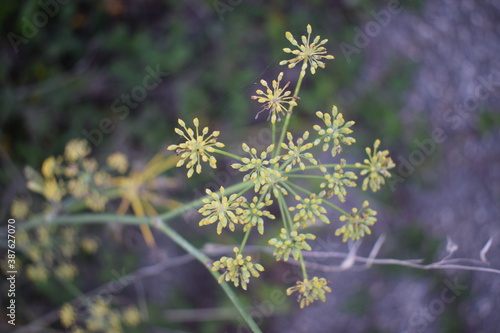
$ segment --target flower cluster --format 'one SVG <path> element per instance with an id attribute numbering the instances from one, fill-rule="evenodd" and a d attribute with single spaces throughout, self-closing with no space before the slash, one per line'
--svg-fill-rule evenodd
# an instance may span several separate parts
<path id="1" fill-rule="evenodd" d="M 282 143 L 282 148 L 288 150 L 288 154 L 284 154 L 282 157 L 285 166 L 286 164 L 285 171 L 290 171 L 297 163 L 302 171 L 305 169 L 305 165 L 302 161 L 302 159 L 306 159 L 308 161 L 313 165 L 317 165 L 318 163 L 311 152 L 305 152 L 315 146 L 313 143 L 309 143 L 305 144 L 303 143 L 309 138 L 309 133 L 310 132 L 306 131 L 301 138 L 297 138 L 296 144 L 293 143 L 293 136 L 289 131 L 287 134 L 288 144 Z"/>
<path id="2" fill-rule="evenodd" d="M 311 25 L 307 24 L 308 37 L 302 36 L 301 40 L 303 45 L 299 45 L 298 43 L 290 32 L 286 32 L 286 37 L 292 45 L 298 48 L 297 50 L 292 50 L 289 48 L 284 48 L 283 51 L 297 56 L 289 60 L 284 60 L 280 62 L 280 65 L 284 65 L 288 64 L 288 68 L 293 68 L 299 63 L 303 61 L 303 65 L 301 71 L 301 76 L 305 76 L 305 72 L 309 63 L 311 74 L 315 74 L 317 67 L 325 68 L 325 63 L 320 60 L 325 59 L 334 59 L 334 55 L 327 55 L 326 49 L 323 45 L 327 43 L 327 39 L 320 40 L 320 36 L 316 36 L 312 43 L 310 39 L 312 31 Z"/>
<path id="3" fill-rule="evenodd" d="M 214 263 L 213 270 L 225 269 L 218 282 L 230 281 L 246 290 L 250 276 L 258 276 L 262 266 L 251 262 L 251 256 L 243 257 L 242 253 L 250 234 L 255 227 L 262 236 L 264 232 L 266 220 L 281 220 L 283 227 L 278 237 L 272 238 L 267 243 L 273 246 L 276 260 L 288 260 L 291 256 L 300 262 L 304 279 L 286 291 L 288 295 L 298 291 L 298 298 L 301 308 L 317 300 L 325 301 L 325 293 L 331 291 L 325 278 L 307 279 L 306 263 L 301 253 L 312 249 L 307 241 L 315 239 L 314 235 L 302 231 L 317 221 L 330 223 L 327 205 L 343 214 L 339 220 L 346 223 L 334 233 L 343 236 L 343 241 L 349 239 L 356 240 L 370 233 L 370 228 L 376 221 L 376 212 L 365 202 L 360 209 L 353 208 L 350 215 L 331 201 L 332 196 L 342 203 L 346 201 L 347 189 L 354 187 L 359 176 L 364 176 L 363 191 L 369 186 L 374 191 L 379 189 L 390 175 L 389 170 L 395 166 L 386 151 L 377 151 L 381 141 L 376 140 L 373 151 L 367 147 L 368 158 L 363 163 L 347 164 L 344 159 L 332 164 L 322 164 L 315 152 L 328 151 L 333 158 L 341 153 L 344 147 L 357 142 L 351 135 L 354 121 L 346 121 L 335 105 L 329 114 L 317 110 L 316 115 L 323 123 L 313 126 L 313 132 L 304 131 L 302 136 L 295 137 L 291 131 L 287 131 L 293 110 L 297 103 L 300 87 L 308 66 L 313 75 L 317 69 L 326 67 L 323 60 L 333 59 L 324 46 L 328 40 L 318 37 L 311 39 L 312 27 L 307 25 L 307 36 L 302 36 L 300 44 L 289 31 L 285 36 L 297 49 L 284 48 L 285 52 L 295 55 L 292 59 L 281 61 L 279 65 L 287 65 L 290 69 L 302 62 L 302 66 L 293 94 L 288 89 L 291 83 L 282 84 L 283 72 L 270 84 L 264 80 L 259 81 L 265 89 L 258 89 L 252 98 L 258 101 L 263 107 L 256 115 L 268 110 L 272 129 L 271 144 L 264 149 L 242 144 L 243 157 L 214 148 L 218 131 L 209 142 L 202 137 L 209 132 L 207 128 L 199 139 L 198 122 L 195 118 L 196 132 L 185 128 L 184 122 L 179 121 L 188 135 L 176 128 L 177 132 L 186 139 L 185 143 L 170 146 L 169 150 L 176 150 L 181 159 L 179 167 L 188 159 L 189 178 L 196 163 L 196 171 L 201 172 L 200 161 L 204 161 L 215 167 L 216 158 L 205 153 L 218 153 L 235 160 L 230 167 L 244 173 L 241 193 L 224 196 L 225 190 L 222 186 L 218 194 L 207 189 L 208 196 L 202 199 L 203 205 L 198 211 L 203 215 L 199 225 L 217 224 L 217 233 L 221 234 L 223 227 L 235 231 L 237 223 L 243 225 L 244 237 L 239 248 L 234 248 L 235 258 L 223 257 Z M 280 216 L 271 215 L 273 203 L 279 208 Z M 281 116 L 285 117 L 282 128 L 278 129 L 277 122 L 282 121 Z M 307 181 L 312 185 L 312 189 L 302 187 Z M 297 201 L 290 206 L 290 194 Z M 253 194 L 246 195 L 253 188 Z"/>
<path id="4" fill-rule="evenodd" d="M 296 261 L 298 260 L 303 250 L 311 251 L 311 247 L 307 244 L 306 240 L 313 240 L 317 237 L 311 233 L 304 234 L 297 231 L 300 227 L 300 223 L 296 223 L 293 230 L 289 232 L 284 228 L 281 229 L 280 237 L 281 239 L 274 238 L 270 239 L 268 243 L 276 248 L 273 254 L 279 262 L 282 258 L 285 262 L 289 259 L 290 253 Z"/>
<path id="5" fill-rule="evenodd" d="M 272 80 L 272 90 L 264 79 L 259 82 L 266 88 L 266 92 L 259 90 L 255 91 L 257 95 L 250 97 L 253 99 L 257 99 L 258 102 L 263 104 L 262 109 L 256 116 L 256 119 L 261 112 L 269 110 L 268 120 L 270 119 L 273 124 L 276 120 L 281 121 L 280 114 L 285 115 L 288 110 L 284 105 L 288 104 L 289 107 L 298 105 L 295 100 L 299 98 L 291 96 L 290 97 L 291 91 L 285 91 L 291 82 L 286 83 L 284 87 L 280 88 L 280 83 L 283 77 L 283 71 L 278 76 L 277 80 Z"/>
<path id="6" fill-rule="evenodd" d="M 240 222 L 245 225 L 243 231 L 248 231 L 251 227 L 257 226 L 258 232 L 262 235 L 264 232 L 264 221 L 263 217 L 267 217 L 269 219 L 275 219 L 275 216 L 268 211 L 263 209 L 267 206 L 271 206 L 273 202 L 270 198 L 270 193 L 264 196 L 262 200 L 260 200 L 254 195 L 252 202 L 248 202 L 247 200 L 243 200 L 240 208 L 238 208 L 236 213 L 239 215 Z"/>
<path id="7" fill-rule="evenodd" d="M 366 152 L 370 159 L 364 159 L 365 166 L 366 168 L 359 173 L 363 176 L 367 175 L 364 180 L 362 185 L 362 189 L 366 190 L 369 184 L 372 191 L 375 192 L 380 189 L 380 186 L 385 184 L 385 178 L 389 178 L 392 176 L 388 170 L 395 167 L 394 163 L 390 157 L 388 157 L 389 152 L 388 150 L 380 151 L 376 151 L 380 145 L 380 140 L 377 139 L 374 144 L 373 154 L 371 148 L 367 147 Z M 359 163 L 356 165 L 361 166 Z"/>
<path id="8" fill-rule="evenodd" d="M 315 113 L 323 121 L 326 126 L 325 130 L 321 126 L 317 125 L 313 127 L 318 133 L 320 137 L 315 140 L 313 144 L 318 145 L 323 141 L 323 145 L 322 147 L 323 151 L 327 151 L 330 145 L 330 140 L 332 145 L 331 154 L 333 157 L 342 151 L 341 143 L 349 145 L 357 141 L 353 138 L 346 135 L 353 133 L 350 126 L 354 125 L 354 121 L 345 122 L 342 113 L 339 113 L 337 107 L 333 105 L 332 111 L 332 115 L 319 111 Z"/>
<path id="9" fill-rule="evenodd" d="M 60 203 L 65 195 L 70 195 L 78 199 L 83 200 L 87 207 L 94 211 L 103 211 L 108 200 L 102 193 L 103 189 L 109 188 L 110 175 L 105 171 L 98 171 L 98 164 L 96 160 L 87 156 L 92 152 L 86 140 L 75 140 L 68 141 L 68 143 L 65 148 L 64 155 L 55 157 L 51 156 L 44 161 L 41 168 L 41 174 L 29 167 L 25 167 L 25 174 L 28 181 L 27 186 L 31 191 L 41 194 L 50 202 L 55 204 Z"/>
<path id="10" fill-rule="evenodd" d="M 111 308 L 110 302 L 100 297 L 96 297 L 86 305 L 87 308 L 85 312 L 88 316 L 79 321 L 77 310 L 69 303 L 64 304 L 59 313 L 61 325 L 71 333 L 77 333 L 86 331 L 91 332 L 123 332 L 124 327 L 135 327 L 139 325 L 141 321 L 141 315 L 136 306 L 129 306 L 121 311 Z"/>
<path id="11" fill-rule="evenodd" d="M 200 135 L 199 126 L 199 121 L 197 117 L 192 121 L 196 129 L 187 128 L 185 122 L 179 118 L 178 123 L 184 129 L 175 128 L 175 132 L 186 139 L 186 141 L 178 145 L 171 145 L 166 149 L 175 151 L 177 155 L 180 155 L 180 159 L 177 165 L 178 168 L 186 163 L 186 168 L 188 169 L 187 176 L 189 179 L 195 171 L 200 174 L 202 170 L 201 162 L 208 162 L 210 166 L 215 169 L 216 167 L 216 159 L 210 154 L 214 152 L 215 147 L 220 148 L 224 147 L 224 143 L 217 142 L 217 138 L 221 132 L 215 131 L 205 138 L 209 131 L 208 127 L 204 127 Z"/>
<path id="12" fill-rule="evenodd" d="M 325 302 L 326 298 L 325 293 L 327 292 L 331 292 L 331 288 L 327 286 L 328 282 L 327 280 L 323 278 L 313 277 L 313 279 L 309 280 L 307 278 L 302 281 L 298 281 L 296 285 L 287 289 L 286 294 L 290 295 L 295 292 L 298 292 L 298 302 L 300 303 L 300 307 L 303 308 L 318 300 Z"/>
<path id="13" fill-rule="evenodd" d="M 254 191 L 257 193 L 266 193 L 269 189 L 271 185 L 276 185 L 276 187 L 281 188 L 277 182 L 284 179 L 278 170 L 277 163 L 281 157 L 278 157 L 267 159 L 267 155 L 273 151 L 275 145 L 270 145 L 267 149 L 258 155 L 256 148 L 250 148 L 247 144 L 243 143 L 242 146 L 243 151 L 249 154 L 250 158 L 245 157 L 241 159 L 241 163 L 235 163 L 231 165 L 231 167 L 241 172 L 252 171 L 245 175 L 243 179 L 244 181 L 251 180 L 254 184 Z"/>
<path id="14" fill-rule="evenodd" d="M 341 227 L 336 230 L 335 235 L 343 235 L 343 242 L 347 241 L 348 239 L 357 240 L 361 238 L 366 234 L 371 234 L 370 226 L 374 225 L 377 220 L 376 216 L 377 212 L 369 208 L 369 202 L 365 200 L 361 208 L 362 209 L 352 208 L 351 214 L 347 215 L 341 215 L 339 220 L 346 223 Z"/>
<path id="15" fill-rule="evenodd" d="M 310 223 L 315 223 L 318 217 L 323 223 L 329 224 L 330 222 L 326 215 L 327 213 L 326 209 L 322 205 L 323 201 L 321 197 L 313 193 L 309 198 L 302 198 L 299 196 L 294 197 L 299 203 L 294 207 L 289 207 L 290 212 L 296 211 L 296 212 L 293 218 L 294 222 L 300 221 L 303 227 L 305 227 Z"/>
<path id="16" fill-rule="evenodd" d="M 206 189 L 206 192 L 212 199 L 203 199 L 204 206 L 198 210 L 204 217 L 199 223 L 200 226 L 208 225 L 218 221 L 217 228 L 217 233 L 221 234 L 223 228 L 228 227 L 231 231 L 235 231 L 235 223 L 239 223 L 240 219 L 235 214 L 239 207 L 242 200 L 236 200 L 239 196 L 236 194 L 232 194 L 229 198 L 224 195 L 224 187 L 220 186 L 220 194 L 211 191 L 210 189 Z"/>
<path id="17" fill-rule="evenodd" d="M 205 204 L 197 211 L 205 217 L 199 223 L 200 226 L 209 225 L 218 221 L 217 228 L 217 233 L 221 234 L 223 228 L 229 227 L 231 231 L 235 231 L 235 225 L 240 224 L 244 225 L 243 231 L 247 231 L 255 225 L 261 235 L 264 231 L 264 217 L 275 220 L 275 216 L 268 211 L 263 209 L 267 206 L 270 206 L 273 202 L 270 198 L 270 193 L 260 198 L 254 197 L 252 202 L 248 202 L 246 198 L 237 194 L 233 194 L 228 197 L 224 195 L 225 189 L 221 186 L 219 190 L 220 194 L 207 189 L 206 192 L 209 197 L 201 200 Z"/>
<path id="18" fill-rule="evenodd" d="M 256 277 L 260 276 L 260 272 L 264 271 L 263 266 L 257 263 L 252 263 L 252 259 L 251 256 L 243 256 L 236 246 L 233 250 L 235 254 L 234 258 L 224 256 L 219 260 L 213 263 L 212 271 L 217 271 L 221 269 L 225 269 L 224 273 L 219 278 L 219 284 L 224 280 L 228 282 L 231 281 L 237 288 L 240 284 L 245 291 L 247 289 L 247 285 L 251 276 Z"/>
<path id="19" fill-rule="evenodd" d="M 347 193 L 345 187 L 355 187 L 357 183 L 353 182 L 358 178 L 353 171 L 344 172 L 345 160 L 341 160 L 341 163 L 336 165 L 332 174 L 328 173 L 326 168 L 322 167 L 320 169 L 324 174 L 324 181 L 320 185 L 321 188 L 325 189 L 327 197 L 331 197 L 335 195 L 341 202 L 345 202 L 345 197 Z"/>
<path id="20" fill-rule="evenodd" d="M 22 230 L 18 231 L 17 235 L 17 242 L 19 247 L 30 262 L 26 266 L 26 274 L 30 280 L 42 282 L 46 281 L 51 273 L 60 278 L 66 280 L 72 280 L 78 273 L 77 267 L 72 262 L 73 258 L 78 252 L 81 249 L 88 253 L 94 253 L 98 245 L 95 239 L 88 237 L 84 237 L 79 241 L 77 241 L 77 229 L 69 227 L 57 228 L 53 226 L 38 227 L 32 234 Z"/>

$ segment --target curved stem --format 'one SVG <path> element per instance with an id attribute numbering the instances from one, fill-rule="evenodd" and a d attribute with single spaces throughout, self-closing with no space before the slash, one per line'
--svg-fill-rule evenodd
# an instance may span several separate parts
<path id="1" fill-rule="evenodd" d="M 27 230 L 38 226 L 47 225 L 60 225 L 65 224 L 72 225 L 81 224 L 117 222 L 118 223 L 136 225 L 150 225 L 155 227 L 164 233 L 176 243 L 203 264 L 210 272 L 217 281 L 220 276 L 220 274 L 211 270 L 211 259 L 192 245 L 179 234 L 167 225 L 165 221 L 180 215 L 184 212 L 202 203 L 202 198 L 193 201 L 177 209 L 153 218 L 132 216 L 128 215 L 102 214 L 84 214 L 69 216 L 62 216 L 49 219 L 42 217 L 38 217 L 31 220 L 26 223 L 21 224 L 20 229 Z M 254 333 L 261 333 L 261 330 L 252 318 L 247 312 L 230 286 L 222 280 L 221 287 L 237 309 L 245 321 Z M 226 188 L 226 193 L 233 193 L 249 185 L 246 181 Z"/>
<path id="2" fill-rule="evenodd" d="M 162 231 L 181 247 L 192 255 L 206 267 L 217 281 L 221 275 L 217 272 L 212 270 L 211 259 L 206 255 L 195 247 L 165 223 L 161 223 L 156 227 Z M 245 321 L 254 333 L 260 333 L 262 332 L 258 326 L 240 302 L 237 296 L 224 279 L 220 284 L 222 288 L 239 312 Z"/>
<path id="3" fill-rule="evenodd" d="M 39 226 L 68 224 L 69 225 L 96 223 L 105 223 L 110 222 L 136 225 L 149 224 L 151 223 L 151 219 L 147 217 L 138 217 L 130 215 L 100 214 L 89 213 L 85 214 L 59 216 L 54 217 L 45 215 L 39 215 L 19 225 L 19 230 L 28 230 Z M 166 221 L 186 213 L 192 209 L 203 204 L 202 200 L 211 197 L 205 196 L 183 205 L 176 209 L 160 214 L 157 218 Z M 225 189 L 225 194 L 231 194 L 249 187 L 249 182 L 241 182 Z"/>

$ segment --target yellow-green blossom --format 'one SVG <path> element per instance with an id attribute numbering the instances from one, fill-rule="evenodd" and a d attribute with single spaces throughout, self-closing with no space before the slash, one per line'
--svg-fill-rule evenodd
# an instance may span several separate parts
<path id="1" fill-rule="evenodd" d="M 67 143 L 64 154 L 65 157 L 68 162 L 74 162 L 79 159 L 83 158 L 90 154 L 91 150 L 86 140 L 74 139 Z"/>
<path id="2" fill-rule="evenodd" d="M 284 76 L 282 71 L 278 76 L 277 80 L 272 80 L 272 90 L 266 81 L 262 79 L 260 82 L 266 89 L 266 93 L 260 89 L 255 92 L 258 95 L 250 97 L 253 99 L 257 99 L 259 103 L 264 103 L 261 111 L 256 114 L 256 119 L 260 113 L 269 110 L 269 115 L 267 120 L 271 119 L 272 124 L 276 122 L 276 120 L 281 121 L 280 114 L 285 115 L 285 112 L 288 112 L 288 108 L 283 105 L 288 103 L 288 106 L 295 106 L 298 104 L 294 101 L 299 98 L 291 96 L 290 97 L 291 91 L 286 91 L 286 88 L 289 86 L 290 82 L 286 83 L 284 87 L 280 89 L 280 82 Z"/>
<path id="3" fill-rule="evenodd" d="M 380 189 L 380 186 L 385 184 L 385 178 L 389 178 L 392 176 L 388 170 L 395 167 L 394 163 L 390 157 L 388 157 L 389 152 L 388 150 L 380 151 L 376 151 L 380 145 L 380 140 L 377 139 L 374 144 L 373 154 L 369 147 L 366 148 L 366 152 L 370 159 L 365 159 L 364 162 L 366 168 L 361 171 L 360 175 L 368 175 L 364 180 L 362 185 L 362 189 L 366 190 L 369 184 L 372 191 L 375 192 Z M 361 163 L 357 163 L 356 166 L 360 167 Z"/>
<path id="4" fill-rule="evenodd" d="M 123 174 L 127 171 L 128 167 L 128 160 L 126 156 L 124 154 L 120 153 L 114 153 L 107 158 L 106 162 L 109 167 L 114 170 L 116 170 L 120 173 Z"/>
<path id="5" fill-rule="evenodd" d="M 62 181 L 58 181 L 54 178 L 51 178 L 46 180 L 43 185 L 43 194 L 47 200 L 55 202 L 60 202 L 62 198 L 65 194 L 66 192 L 64 188 L 64 184 Z"/>
<path id="6" fill-rule="evenodd" d="M 245 291 L 247 289 L 247 285 L 251 276 L 255 277 L 259 277 L 260 275 L 259 271 L 264 271 L 263 266 L 257 263 L 252 263 L 252 259 L 251 256 L 244 256 L 239 253 L 239 249 L 236 247 L 232 250 L 236 253 L 234 258 L 224 256 L 219 260 L 213 263 L 212 271 L 217 271 L 220 269 L 225 269 L 224 273 L 219 277 L 218 281 L 220 284 L 224 280 L 227 282 L 231 281 L 237 288 L 240 284 Z"/>
<path id="7" fill-rule="evenodd" d="M 298 43 L 290 32 L 286 32 L 285 36 L 293 46 L 297 47 L 299 49 L 293 50 L 284 47 L 283 51 L 297 56 L 289 60 L 284 60 L 280 62 L 280 65 L 288 64 L 289 69 L 295 67 L 298 63 L 303 62 L 300 76 L 305 76 L 305 71 L 310 63 L 310 68 L 311 74 L 315 74 L 317 67 L 325 68 L 325 64 L 321 59 L 334 59 L 334 55 L 327 55 L 327 50 L 323 45 L 327 43 L 329 39 L 324 39 L 320 41 L 320 36 L 316 36 L 312 43 L 311 43 L 310 39 L 312 31 L 311 25 L 307 24 L 308 37 L 302 36 L 301 40 L 303 45 L 299 45 Z"/>
<path id="8" fill-rule="evenodd" d="M 68 178 L 73 178 L 77 176 L 80 170 L 79 169 L 79 165 L 75 163 L 71 163 L 64 167 L 63 174 Z"/>
<path id="9" fill-rule="evenodd" d="M 232 168 L 237 169 L 242 172 L 245 172 L 251 170 L 251 172 L 245 175 L 243 179 L 245 181 L 250 180 L 255 184 L 254 191 L 259 192 L 262 186 L 270 182 L 272 175 L 278 178 L 282 176 L 276 169 L 271 167 L 279 161 L 279 156 L 268 160 L 267 155 L 274 149 L 274 145 L 271 145 L 264 151 L 259 156 L 255 148 L 250 148 L 247 144 L 243 143 L 242 148 L 245 152 L 249 154 L 250 158 L 245 157 L 241 159 L 241 163 L 235 163 L 231 165 Z"/>
<path id="10" fill-rule="evenodd" d="M 67 184 L 67 188 L 69 193 L 70 194 L 76 198 L 81 199 L 88 195 L 89 193 L 89 186 L 88 184 L 83 177 L 73 179 L 69 180 Z"/>
<path id="11" fill-rule="evenodd" d="M 97 169 L 98 168 L 98 164 L 96 160 L 93 158 L 87 158 L 82 161 L 83 168 L 86 172 L 90 174 L 94 173 Z"/>
<path id="12" fill-rule="evenodd" d="M 185 162 L 188 170 L 187 175 L 189 179 L 195 171 L 200 174 L 202 169 L 201 162 L 208 162 L 211 167 L 215 169 L 216 167 L 216 158 L 210 154 L 214 152 L 215 147 L 219 148 L 224 147 L 224 143 L 217 142 L 217 138 L 221 132 L 215 131 L 205 138 L 209 131 L 208 127 L 203 128 L 202 132 L 199 131 L 199 121 L 197 117 L 193 121 L 196 130 L 186 127 L 185 122 L 180 119 L 177 121 L 185 131 L 175 127 L 175 132 L 186 139 L 186 141 L 178 145 L 171 145 L 166 149 L 171 150 L 175 150 L 180 157 L 177 167 L 181 167 Z"/>
<path id="13" fill-rule="evenodd" d="M 81 248 L 87 253 L 89 254 L 93 254 L 97 251 L 98 245 L 97 241 L 95 239 L 87 237 L 86 237 L 82 239 L 80 243 Z"/>
<path id="14" fill-rule="evenodd" d="M 104 211 L 106 204 L 108 201 L 107 197 L 106 197 L 101 194 L 96 190 L 90 192 L 90 195 L 86 196 L 84 201 L 87 207 L 88 207 L 93 211 L 99 212 L 100 211 Z"/>
<path id="15" fill-rule="evenodd" d="M 30 212 L 29 208 L 28 201 L 23 199 L 14 199 L 11 206 L 10 210 L 11 214 L 14 218 L 23 219 L 28 216 L 29 212 Z"/>
<path id="16" fill-rule="evenodd" d="M 253 197 L 252 203 L 245 200 L 241 203 L 241 208 L 238 209 L 237 213 L 241 223 L 244 224 L 244 231 L 247 231 L 250 227 L 256 226 L 260 234 L 263 234 L 264 230 L 264 221 L 263 217 L 266 217 L 270 219 L 275 219 L 275 216 L 268 211 L 263 209 L 264 207 L 269 206 L 274 202 L 270 198 L 270 194 L 267 194 L 260 202 L 257 197 Z"/>
<path id="17" fill-rule="evenodd" d="M 74 265 L 66 263 L 62 263 L 56 267 L 54 272 L 59 278 L 67 280 L 71 280 L 75 277 L 77 273 L 77 269 Z"/>
<path id="18" fill-rule="evenodd" d="M 336 165 L 332 174 L 328 173 L 326 168 L 322 167 L 319 169 L 325 174 L 324 177 L 325 181 L 320 184 L 320 187 L 326 190 L 326 196 L 329 197 L 336 195 L 341 202 L 345 202 L 345 197 L 347 193 L 345 187 L 355 187 L 357 183 L 353 182 L 358 178 L 354 172 L 344 172 L 343 167 L 345 164 L 345 160 L 341 159 L 341 163 Z"/>
<path id="19" fill-rule="evenodd" d="M 342 227 L 337 229 L 335 233 L 336 236 L 343 235 L 343 242 L 346 242 L 348 239 L 357 240 L 361 238 L 366 234 L 371 234 L 370 226 L 374 225 L 377 220 L 376 216 L 377 212 L 369 208 L 368 209 L 369 204 L 366 200 L 359 211 L 357 208 L 352 208 L 351 214 L 347 215 L 341 215 L 339 220 L 346 223 Z"/>
<path id="20" fill-rule="evenodd" d="M 317 218 L 329 225 L 330 222 L 328 218 L 325 214 L 327 213 L 326 209 L 322 205 L 322 199 L 320 195 L 319 197 L 315 194 L 311 194 L 309 198 L 302 199 L 299 195 L 294 198 L 299 202 L 295 207 L 289 207 L 290 212 L 296 211 L 293 220 L 295 222 L 301 222 L 302 226 L 307 226 L 308 222 L 315 223 Z"/>
<path id="21" fill-rule="evenodd" d="M 39 281 L 44 282 L 47 280 L 48 276 L 48 272 L 47 268 L 43 265 L 31 265 L 27 266 L 27 275 L 30 280 L 35 281 Z"/>
<path id="22" fill-rule="evenodd" d="M 64 304 L 60 311 L 60 321 L 63 326 L 63 327 L 68 328 L 75 323 L 76 319 L 76 315 L 74 310 L 72 306 L 70 304 L 66 303 L 67 304 Z"/>
<path id="23" fill-rule="evenodd" d="M 235 223 L 241 223 L 241 219 L 237 217 L 235 213 L 243 200 L 237 200 L 238 196 L 237 194 L 232 194 L 229 198 L 224 195 L 224 189 L 221 185 L 220 190 L 220 195 L 215 192 L 213 192 L 209 189 L 206 189 L 206 192 L 212 199 L 207 198 L 203 199 L 204 206 L 198 210 L 204 217 L 199 223 L 200 226 L 208 225 L 219 221 L 217 225 L 217 233 L 221 234 L 223 228 L 228 227 L 231 231 L 235 231 Z"/>
<path id="24" fill-rule="evenodd" d="M 140 323 L 141 319 L 141 316 L 139 311 L 135 306 L 131 306 L 126 309 L 123 314 L 123 321 L 129 326 L 136 326 Z"/>
<path id="25" fill-rule="evenodd" d="M 293 143 L 293 137 L 291 133 L 287 131 L 288 144 L 282 142 L 281 147 L 288 150 L 288 154 L 284 154 L 282 157 L 284 164 L 288 164 L 285 169 L 285 171 L 290 171 L 297 163 L 301 169 L 304 170 L 305 166 L 301 159 L 307 159 L 311 164 L 316 165 L 318 163 L 315 159 L 313 154 L 306 151 L 315 145 L 312 143 L 303 143 L 309 138 L 309 133 L 307 130 L 300 139 L 299 137 L 296 141 L 296 144 Z"/>
<path id="26" fill-rule="evenodd" d="M 43 176 L 48 179 L 53 178 L 60 167 L 56 162 L 56 158 L 52 156 L 48 158 L 43 161 L 42 165 L 41 170 Z"/>
<path id="27" fill-rule="evenodd" d="M 331 288 L 327 286 L 329 282 L 324 278 L 315 277 L 310 280 L 306 279 L 303 281 L 298 281 L 296 285 L 287 289 L 287 295 L 290 295 L 295 292 L 298 292 L 298 301 L 300 304 L 300 308 L 305 308 L 303 307 L 308 306 L 315 301 L 318 300 L 325 302 L 326 299 L 325 294 L 327 292 L 331 292 Z"/>
<path id="28" fill-rule="evenodd" d="M 270 239 L 268 243 L 276 248 L 273 254 L 279 262 L 282 258 L 284 262 L 289 259 L 290 253 L 295 260 L 299 260 L 300 255 L 301 251 L 305 250 L 309 251 L 312 249 L 306 241 L 308 239 L 313 240 L 317 237 L 314 235 L 309 233 L 305 234 L 301 233 L 299 234 L 297 230 L 299 229 L 301 223 L 296 223 L 293 229 L 289 234 L 285 228 L 281 228 L 280 239 L 274 238 Z"/>
<path id="29" fill-rule="evenodd" d="M 326 129 L 324 129 L 318 125 L 314 125 L 314 129 L 318 132 L 319 137 L 314 141 L 314 145 L 318 145 L 323 142 L 322 150 L 326 151 L 329 147 L 332 143 L 331 155 L 334 156 L 342 151 L 341 143 L 348 145 L 357 142 L 354 138 L 346 136 L 353 131 L 348 127 L 354 126 L 354 121 L 345 122 L 342 114 L 338 112 L 337 107 L 333 105 L 332 111 L 332 115 L 319 111 L 315 113 L 326 124 Z"/>

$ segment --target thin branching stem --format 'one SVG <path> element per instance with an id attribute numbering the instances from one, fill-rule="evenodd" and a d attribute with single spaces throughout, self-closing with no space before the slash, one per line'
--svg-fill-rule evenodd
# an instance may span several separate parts
<path id="1" fill-rule="evenodd" d="M 280 153 L 281 148 L 281 144 L 284 140 L 285 135 L 288 127 L 291 116 L 294 106 L 294 104 L 290 104 L 289 109 L 288 107 L 287 113 L 283 127 L 281 132 L 279 141 L 278 142 L 277 147 L 275 147 L 275 154 L 272 156 L 278 156 Z M 293 95 L 294 97 L 298 97 L 304 75 L 301 74 L 299 77 L 296 88 Z"/>

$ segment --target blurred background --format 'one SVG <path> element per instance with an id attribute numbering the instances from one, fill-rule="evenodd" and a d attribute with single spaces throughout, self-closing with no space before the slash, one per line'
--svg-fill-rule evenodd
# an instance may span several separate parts
<path id="1" fill-rule="evenodd" d="M 51 0 L 43 1 L 5 1 L 0 4 L 0 76 L 1 210 L 2 222 L 9 218 L 9 207 L 14 198 L 28 195 L 22 170 L 26 164 L 38 169 L 47 156 L 61 154 L 70 138 L 87 138 L 97 159 L 121 150 L 138 166 L 178 139 L 173 131 L 177 118 L 198 119 L 221 132 L 221 141 L 236 151 L 240 142 L 254 137 L 264 147 L 270 139 L 258 131 L 265 125 L 266 115 L 255 118 L 260 106 L 249 98 L 260 88 L 259 79 L 273 80 L 281 70 L 294 87 L 298 72 L 277 64 L 288 57 L 281 49 L 291 46 L 284 36 L 286 30 L 299 37 L 310 22 L 314 34 L 329 39 L 327 50 L 336 57 L 314 75 L 306 75 L 292 124 L 298 131 L 311 127 L 317 110 L 329 112 L 334 103 L 348 120 L 355 120 L 354 135 L 358 142 L 345 151 L 347 162 L 362 160 L 365 148 L 378 137 L 397 165 L 392 182 L 376 195 L 351 190 L 346 207 L 358 206 L 367 198 L 379 213 L 372 235 L 364 240 L 358 253 L 367 256 L 379 235 L 387 236 L 378 257 L 401 259 L 423 258 L 426 264 L 438 261 L 447 255 L 447 243 L 459 246 L 453 257 L 477 259 L 482 248 L 492 237 L 491 249 L 486 256 L 491 267 L 500 268 L 500 57 L 500 3 L 494 0 L 376 1 L 353 0 L 269 1 L 219 0 L 213 1 L 129 0 Z M 253 281 L 249 292 L 240 294 L 264 332 L 496 332 L 500 323 L 500 276 L 492 273 L 451 270 L 426 271 L 396 266 L 382 266 L 338 272 L 316 272 L 332 281 L 329 298 L 300 311 L 294 298 L 283 295 L 300 271 L 263 254 L 260 259 L 266 268 L 264 278 Z M 118 304 L 139 304 L 145 320 L 130 332 L 245 332 L 225 294 L 199 263 L 191 262 L 138 278 L 113 294 Z M 80 274 L 71 286 L 61 286 L 56 278 L 37 285 L 21 273 L 17 279 L 19 327 L 59 308 L 62 303 L 76 298 L 75 289 L 84 293 L 155 262 L 162 256 L 177 257 L 184 253 L 166 238 L 156 234 L 158 250 L 148 249 L 137 227 L 126 227 L 120 241 L 109 241 L 109 227 L 90 226 L 81 231 L 92 236 L 101 244 L 96 255 L 77 257 Z M 221 182 L 216 173 L 186 181 L 184 170 L 170 170 L 172 198 L 187 202 L 200 193 L 207 182 Z M 236 244 L 238 236 L 215 237 L 205 229 L 198 228 L 195 213 L 174 226 L 199 248 L 210 242 Z M 313 231 L 320 235 L 312 247 L 320 251 L 347 251 L 346 245 L 333 235 L 338 223 Z M 56 317 L 51 323 L 52 330 L 38 328 L 39 332 L 64 332 Z M 443 290 L 454 284 L 453 300 L 443 301 Z M 6 303 L 6 284 L 2 284 L 2 309 Z M 323 264 L 338 264 L 338 261 L 316 260 Z M 0 327 L 10 329 L 2 315 Z M 279 231 L 269 227 L 269 236 Z M 266 244 L 257 237 L 253 243 Z"/>

